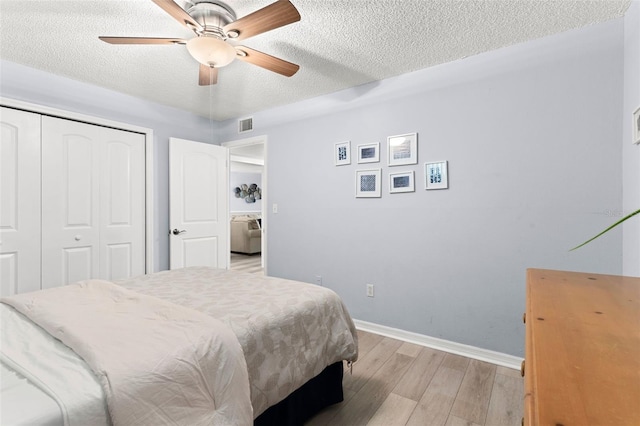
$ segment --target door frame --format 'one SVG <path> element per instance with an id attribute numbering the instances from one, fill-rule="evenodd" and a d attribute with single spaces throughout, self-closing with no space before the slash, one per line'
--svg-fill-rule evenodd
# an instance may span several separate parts
<path id="1" fill-rule="evenodd" d="M 267 247 L 268 229 L 267 210 L 269 193 L 267 183 L 267 163 L 268 165 L 267 156 L 268 135 L 260 135 L 244 139 L 223 142 L 219 145 L 226 147 L 230 150 L 234 148 L 259 144 L 263 144 L 264 148 L 264 162 L 262 172 L 262 190 L 263 188 L 262 199 L 261 214 L 262 222 L 261 229 L 262 233 L 261 244 L 261 265 L 264 270 L 264 275 L 268 277 L 267 261 L 268 251 Z"/>
<path id="2" fill-rule="evenodd" d="M 154 231 L 153 208 L 153 160 L 154 156 L 153 131 L 152 129 L 74 112 L 66 110 L 30 103 L 9 98 L 0 97 L 0 105 L 11 108 L 85 123 L 138 133 L 145 135 L 145 273 L 150 273 L 154 271 L 154 247 L 153 243 L 155 239 Z"/>

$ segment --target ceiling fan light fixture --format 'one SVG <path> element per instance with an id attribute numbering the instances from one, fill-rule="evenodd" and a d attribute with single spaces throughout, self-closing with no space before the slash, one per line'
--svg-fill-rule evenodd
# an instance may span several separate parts
<path id="1" fill-rule="evenodd" d="M 234 60 L 236 56 L 236 51 L 233 46 L 216 37 L 208 36 L 203 35 L 189 40 L 186 45 L 187 49 L 194 59 L 195 59 L 200 63 L 208 66 L 212 66 L 217 68 L 226 66 Z"/>

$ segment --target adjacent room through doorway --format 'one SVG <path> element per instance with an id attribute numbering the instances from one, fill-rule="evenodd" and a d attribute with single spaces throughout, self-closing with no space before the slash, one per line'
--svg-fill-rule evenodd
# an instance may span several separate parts
<path id="1" fill-rule="evenodd" d="M 263 273 L 266 245 L 264 239 L 266 222 L 264 206 L 266 206 L 265 152 L 266 137 L 257 137 L 248 139 L 223 143 L 229 150 L 230 163 L 229 182 L 230 190 L 229 199 L 231 269 L 239 269 L 254 273 Z"/>

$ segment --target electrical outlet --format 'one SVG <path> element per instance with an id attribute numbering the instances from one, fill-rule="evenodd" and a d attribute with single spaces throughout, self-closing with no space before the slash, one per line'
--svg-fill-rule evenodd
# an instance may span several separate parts
<path id="1" fill-rule="evenodd" d="M 318 285 L 322 286 L 322 276 L 318 275 L 316 275 L 315 278 L 315 283 Z"/>
<path id="2" fill-rule="evenodd" d="M 279 213 L 278 212 L 278 204 L 274 203 L 272 206 L 272 212 L 275 214 Z"/>
<path id="3" fill-rule="evenodd" d="M 368 297 L 374 297 L 374 285 L 372 284 L 367 284 L 366 287 L 366 292 Z"/>

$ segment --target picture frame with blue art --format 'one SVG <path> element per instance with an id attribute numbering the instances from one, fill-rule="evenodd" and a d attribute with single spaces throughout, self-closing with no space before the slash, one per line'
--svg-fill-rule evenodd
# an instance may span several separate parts
<path id="1" fill-rule="evenodd" d="M 369 170 L 360 170 L 356 171 L 356 198 L 381 198 L 381 169 L 371 169 Z"/>
<path id="2" fill-rule="evenodd" d="M 436 162 L 428 162 L 424 164 L 425 188 L 427 190 L 444 189 L 448 189 L 448 161 L 438 161 Z"/>
<path id="3" fill-rule="evenodd" d="M 417 133 L 410 133 L 401 135 L 391 136 L 387 137 L 388 155 L 388 165 L 391 166 L 418 164 L 418 156 Z"/>
<path id="4" fill-rule="evenodd" d="M 350 141 L 346 141 L 344 142 L 336 143 L 334 153 L 335 165 L 338 166 L 347 165 L 351 164 L 351 154 Z"/>
<path id="5" fill-rule="evenodd" d="M 636 144 L 640 144 L 640 107 L 638 107 L 633 113 L 633 143 Z"/>
<path id="6" fill-rule="evenodd" d="M 374 143 L 358 145 L 358 164 L 367 163 L 374 163 L 380 161 L 379 154 L 379 148 L 380 144 L 378 142 Z"/>
<path id="7" fill-rule="evenodd" d="M 405 171 L 407 172 L 391 173 L 389 175 L 389 193 L 398 193 L 413 192 L 415 191 L 414 176 L 414 171 Z"/>

